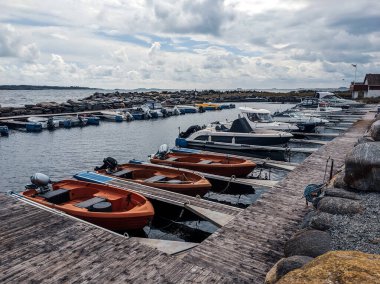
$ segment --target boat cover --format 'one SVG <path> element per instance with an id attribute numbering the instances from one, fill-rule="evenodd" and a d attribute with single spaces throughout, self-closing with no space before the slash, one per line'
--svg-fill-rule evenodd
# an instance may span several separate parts
<path id="1" fill-rule="evenodd" d="M 234 120 L 230 129 L 229 132 L 245 133 L 249 133 L 253 132 L 253 130 L 246 119 L 247 118 L 239 118 L 235 120 Z"/>

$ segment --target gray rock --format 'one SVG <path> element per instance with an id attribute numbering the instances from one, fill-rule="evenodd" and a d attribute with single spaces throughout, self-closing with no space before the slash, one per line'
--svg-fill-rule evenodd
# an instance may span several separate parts
<path id="1" fill-rule="evenodd" d="M 364 136 L 359 138 L 357 144 L 355 145 L 357 145 L 369 142 L 374 142 L 375 140 L 370 136 Z"/>
<path id="2" fill-rule="evenodd" d="M 333 185 L 334 187 L 339 188 L 346 188 L 348 187 L 344 180 L 344 171 L 339 173 L 334 177 Z"/>
<path id="3" fill-rule="evenodd" d="M 278 264 L 277 267 L 277 273 L 278 279 L 280 278 L 289 272 L 296 269 L 300 268 L 309 262 L 314 259 L 312 257 L 299 255 L 295 255 L 290 257 L 281 259 Z"/>
<path id="4" fill-rule="evenodd" d="M 380 120 L 378 120 L 374 122 L 371 126 L 369 132 L 370 136 L 376 141 L 380 141 Z"/>
<path id="5" fill-rule="evenodd" d="M 301 224 L 300 227 L 302 229 L 308 228 L 310 227 L 310 223 L 312 218 L 317 215 L 318 212 L 314 210 L 312 210 L 308 212 L 303 219 Z"/>
<path id="6" fill-rule="evenodd" d="M 359 195 L 353 192 L 348 191 L 340 188 L 329 188 L 325 190 L 325 196 L 337 197 L 349 199 L 356 200 L 360 200 L 360 199 Z"/>
<path id="7" fill-rule="evenodd" d="M 312 217 L 309 224 L 311 228 L 318 230 L 324 231 L 330 229 L 333 225 L 333 215 L 328 213 L 323 212 L 319 212 L 319 213 Z"/>
<path id="8" fill-rule="evenodd" d="M 357 214 L 363 212 L 364 210 L 363 206 L 357 201 L 352 200 L 343 198 L 335 197 L 323 197 L 319 202 L 317 208 L 320 211 L 332 214 L 348 215 Z"/>
<path id="9" fill-rule="evenodd" d="M 316 257 L 325 253 L 331 249 L 331 238 L 329 233 L 323 231 L 315 230 L 309 230 L 305 231 L 302 231 L 298 233 L 290 239 L 285 243 L 284 252 L 285 256 L 287 257 L 295 255 L 301 255 L 305 256 Z"/>
<path id="10" fill-rule="evenodd" d="M 345 163 L 345 173 L 344 182 L 350 187 L 357 190 L 366 191 L 380 191 L 380 142 L 375 142 L 373 143 L 365 143 L 357 145 L 351 152 L 347 155 Z"/>

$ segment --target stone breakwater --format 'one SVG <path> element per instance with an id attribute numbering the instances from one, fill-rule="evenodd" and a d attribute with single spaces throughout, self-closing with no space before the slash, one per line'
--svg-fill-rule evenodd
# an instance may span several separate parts
<path id="1" fill-rule="evenodd" d="M 224 92 L 209 90 L 211 91 L 179 91 L 171 92 L 167 91 L 155 92 L 146 92 L 142 93 L 136 92 L 123 92 L 101 93 L 97 92 L 90 96 L 83 99 L 75 100 L 68 100 L 64 103 L 50 102 L 43 102 L 35 104 L 28 104 L 21 107 L 0 107 L 0 117 L 9 117 L 23 115 L 58 114 L 61 113 L 72 113 L 84 111 L 92 111 L 110 109 L 130 108 L 135 105 L 139 105 L 153 100 L 169 106 L 181 104 L 193 104 L 199 102 L 212 101 L 216 102 L 231 101 L 235 102 L 244 101 L 252 101 L 257 100 L 273 102 L 291 102 L 295 103 L 300 101 L 299 97 L 288 94 L 281 94 L 281 96 L 274 95 L 269 97 L 263 94 L 263 96 L 258 98 L 261 93 L 256 92 L 238 91 L 228 91 Z"/>
<path id="2" fill-rule="evenodd" d="M 266 283 L 334 283 L 339 279 L 338 283 L 380 283 L 380 216 L 380 120 L 375 120 L 363 137 L 359 138 L 357 144 L 346 156 L 345 164 L 330 182 L 319 197 L 315 197 L 313 202 L 314 206 L 305 217 L 298 232 L 285 243 L 284 252 L 285 257 L 278 261 L 267 274 Z M 331 265 L 338 262 L 340 265 Z"/>

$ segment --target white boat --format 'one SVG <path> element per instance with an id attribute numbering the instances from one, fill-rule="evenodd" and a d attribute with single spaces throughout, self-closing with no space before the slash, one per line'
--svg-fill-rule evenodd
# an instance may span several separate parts
<path id="1" fill-rule="evenodd" d="M 151 118 L 160 118 L 164 117 L 164 115 L 162 109 L 163 108 L 160 102 L 149 101 L 142 105 L 143 108 L 148 108 L 151 116 Z"/>
<path id="2" fill-rule="evenodd" d="M 28 117 L 27 120 L 29 122 L 39 123 L 41 124 L 43 129 L 47 129 L 52 130 L 59 127 L 59 120 L 56 120 L 52 117 L 43 117 L 31 116 L 33 117 Z"/>
<path id="3" fill-rule="evenodd" d="M 280 112 L 276 112 L 273 114 L 273 118 L 277 121 L 295 124 L 301 130 L 299 131 L 308 132 L 312 132 L 315 130 L 316 126 L 321 126 L 329 122 L 328 120 L 318 117 L 308 116 L 301 112 L 297 112 L 290 110 L 285 110 L 287 111 Z"/>
<path id="4" fill-rule="evenodd" d="M 102 117 L 104 119 L 117 122 L 128 121 L 134 120 L 131 114 L 129 112 L 125 111 L 101 111 L 100 114 L 101 114 L 100 117 Z"/>
<path id="5" fill-rule="evenodd" d="M 201 128 L 200 126 L 191 126 L 187 131 L 180 134 L 180 138 L 184 138 L 189 145 L 200 145 L 206 142 L 214 147 L 218 146 L 218 143 L 222 143 L 221 147 L 231 147 L 235 148 L 244 145 L 258 145 L 262 146 L 279 145 L 285 145 L 293 136 L 291 133 L 264 129 L 257 129 L 253 130 L 246 118 L 238 118 L 232 122 L 231 126 L 229 128 L 224 124 L 217 122 L 211 124 L 205 128 Z"/>
<path id="6" fill-rule="evenodd" d="M 72 115 L 74 116 L 66 115 L 68 116 L 57 116 L 53 117 L 53 119 L 59 121 L 59 125 L 65 127 L 65 128 L 76 127 L 82 127 L 87 125 L 88 119 L 82 116 L 76 115 L 77 116 Z"/>
<path id="7" fill-rule="evenodd" d="M 296 125 L 284 122 L 274 121 L 269 111 L 265 109 L 255 109 L 248 107 L 240 107 L 243 117 L 245 117 L 252 128 L 256 130 L 259 129 L 265 129 L 283 131 L 297 131 L 300 129 Z"/>
<path id="8" fill-rule="evenodd" d="M 181 114 L 180 110 L 176 107 L 178 106 L 173 106 L 175 107 L 164 107 L 162 110 L 163 114 L 166 116 L 171 116 L 175 115 L 173 116 L 179 115 Z"/>
<path id="9" fill-rule="evenodd" d="M 198 108 L 194 106 L 186 105 L 177 105 L 176 107 L 178 108 L 181 113 L 196 113 L 198 112 Z"/>
<path id="10" fill-rule="evenodd" d="M 330 107 L 338 107 L 343 109 L 347 109 L 353 107 L 361 107 L 365 105 L 358 102 L 352 100 L 344 99 L 335 94 L 331 92 L 316 92 L 315 97 L 316 98 L 317 98 L 321 101 L 328 103 Z"/>

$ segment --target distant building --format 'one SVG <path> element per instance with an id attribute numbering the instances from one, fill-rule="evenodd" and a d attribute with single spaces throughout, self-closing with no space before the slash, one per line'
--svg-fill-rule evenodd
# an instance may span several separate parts
<path id="1" fill-rule="evenodd" d="M 363 83 L 355 83 L 351 84 L 352 98 L 359 98 L 376 97 L 380 97 L 380 74 L 366 74 L 365 78 Z"/>

